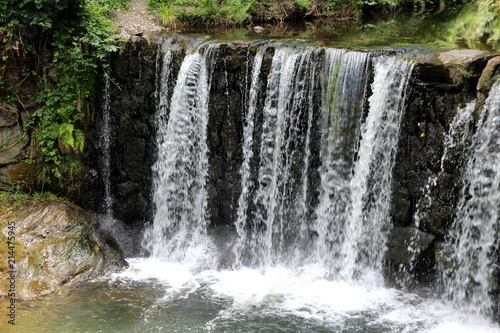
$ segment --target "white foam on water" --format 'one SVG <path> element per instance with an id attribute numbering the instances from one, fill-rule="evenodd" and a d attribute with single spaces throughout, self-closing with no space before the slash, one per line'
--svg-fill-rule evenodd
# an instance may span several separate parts
<path id="1" fill-rule="evenodd" d="M 169 262 L 160 260 L 156 258 L 149 258 L 145 259 L 135 258 L 130 258 L 126 261 L 130 264 L 128 269 L 120 273 L 112 275 L 112 280 L 139 281 L 144 281 L 142 282 L 153 281 L 165 285 L 167 288 L 178 289 L 182 288 L 194 280 L 195 276 L 187 266 L 177 262 Z"/>
<path id="2" fill-rule="evenodd" d="M 237 321 L 246 316 L 252 320 L 260 321 L 259 316 L 282 318 L 292 318 L 330 327 L 346 327 L 355 321 L 357 325 L 366 325 L 368 333 L 373 325 L 379 327 L 381 332 L 457 333 L 465 332 L 484 333 L 500 332 L 500 328 L 482 316 L 464 313 L 454 307 L 450 302 L 437 299 L 425 299 L 413 294 L 387 288 L 372 286 L 363 282 L 332 281 L 324 279 L 321 267 L 315 266 L 304 267 L 299 271 L 293 271 L 284 267 L 273 267 L 263 270 L 244 268 L 236 270 L 196 270 L 184 264 L 164 261 L 153 258 L 133 258 L 128 260 L 130 267 L 122 273 L 113 275 L 112 281 L 132 284 L 136 282 L 158 284 L 163 286 L 166 293 L 157 299 L 158 307 L 173 301 L 181 302 L 187 295 L 198 292 L 215 302 L 225 300 L 227 305 L 210 322 L 205 323 L 209 332 L 218 326 L 218 322 Z"/>

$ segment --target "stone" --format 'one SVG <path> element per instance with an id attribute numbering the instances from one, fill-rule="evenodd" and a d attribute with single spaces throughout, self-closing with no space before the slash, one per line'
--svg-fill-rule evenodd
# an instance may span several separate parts
<path id="1" fill-rule="evenodd" d="M 156 109 L 155 79 L 158 57 L 158 45 L 151 43 L 139 36 L 133 36 L 129 41 L 119 43 L 120 51 L 115 53 L 111 56 L 109 72 L 112 82 L 109 87 L 111 124 L 110 129 L 110 159 L 111 169 L 110 178 L 114 204 L 114 212 L 117 217 L 129 225 L 142 226 L 148 220 L 153 209 L 151 200 L 152 190 L 152 177 L 151 170 L 156 154 L 156 126 L 155 121 Z M 104 101 L 104 82 L 100 82 L 97 88 L 98 94 L 96 123 L 87 134 L 87 140 L 84 153 L 85 158 L 84 162 L 89 170 L 101 170 L 102 143 L 101 145 L 103 121 L 102 117 Z M 89 178 L 77 201 L 85 208 L 92 211 L 100 211 L 103 207 L 104 184 L 102 179 L 95 179 L 90 183 L 93 178 Z"/>
<path id="2" fill-rule="evenodd" d="M 3 190 L 10 190 L 12 186 L 14 183 L 11 178 L 10 175 L 10 171 L 15 167 L 14 163 L 3 167 L 0 167 L 0 189 Z"/>
<path id="3" fill-rule="evenodd" d="M 16 124 L 18 120 L 17 109 L 15 106 L 8 104 L 4 102 L 0 102 L 0 127 L 7 127 L 11 126 L 16 125 Z"/>
<path id="4" fill-rule="evenodd" d="M 489 52 L 485 51 L 470 49 L 464 49 L 462 50 L 453 50 L 446 52 L 438 54 L 438 58 L 445 66 L 456 65 L 462 66 L 466 66 L 477 60 L 485 57 L 489 55 Z"/>
<path id="5" fill-rule="evenodd" d="M 17 124 L 7 127 L 0 127 L 0 165 L 6 165 L 16 163 L 20 157 L 24 149 L 29 141 L 26 136 L 22 129 Z"/>
<path id="6" fill-rule="evenodd" d="M 73 204 L 59 200 L 45 200 L 39 199 L 30 201 L 23 205 L 0 208 L 0 242 L 2 258 L 0 269 L 5 277 L 9 270 L 16 269 L 16 299 L 28 299 L 54 292 L 63 285 L 72 285 L 88 282 L 92 279 L 124 269 L 127 265 L 120 253 L 109 245 L 104 237 L 97 229 L 97 224 L 92 215 Z M 8 288 L 8 280 L 3 279 L 0 283 L 0 294 L 5 295 Z M 16 264 L 9 268 L 8 260 L 10 249 L 14 254 Z M 11 244 L 8 237 L 14 237 L 15 243 Z"/>
<path id="7" fill-rule="evenodd" d="M 500 76 L 500 55 L 489 60 L 486 66 L 483 70 L 479 79 L 476 89 L 484 93 L 488 91 L 491 87 L 492 82 L 495 82 L 494 78 L 495 74 Z"/>
<path id="8" fill-rule="evenodd" d="M 388 238 L 389 240 L 387 245 L 386 260 L 397 262 L 407 267 L 410 267 L 412 262 L 417 260 L 420 254 L 424 252 L 434 240 L 435 236 L 421 231 L 413 226 L 407 227 L 393 227 Z"/>

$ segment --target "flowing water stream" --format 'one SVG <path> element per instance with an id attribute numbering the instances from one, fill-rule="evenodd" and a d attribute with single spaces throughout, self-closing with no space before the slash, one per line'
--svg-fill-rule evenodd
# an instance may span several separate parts
<path id="1" fill-rule="evenodd" d="M 95 332 L 440 332 L 500 332 L 500 328 L 483 316 L 491 308 L 486 280 L 491 272 L 489 255 L 497 248 L 494 224 L 499 204 L 499 176 L 494 170 L 500 157 L 494 132 L 498 130 L 500 83 L 496 85 L 486 104 L 481 124 L 484 129 L 474 140 L 473 156 L 464 176 L 467 191 L 473 200 L 462 199 L 457 217 L 464 221 L 450 239 L 448 247 L 455 249 L 460 269 L 445 280 L 449 298 L 426 299 L 413 294 L 385 287 L 382 275 L 382 266 L 390 220 L 391 179 L 407 89 L 413 66 L 403 55 L 262 43 L 248 62 L 247 93 L 243 107 L 245 116 L 242 141 L 241 189 L 232 237 L 224 249 L 218 246 L 217 237 L 208 232 L 207 193 L 208 160 L 207 129 L 212 74 L 221 43 L 206 42 L 192 45 L 184 57 L 175 81 L 169 80 L 176 50 L 166 49 L 161 63 L 157 125 L 158 157 L 153 169 L 155 217 L 144 233 L 143 245 L 150 257 L 128 259 L 130 268 L 90 287 L 68 290 L 65 299 L 74 299 L 70 308 L 53 296 L 40 300 L 24 317 L 23 327 L 29 327 L 30 316 L 44 316 L 45 322 L 28 331 Z M 462 291 L 472 278 L 478 290 L 466 299 L 481 310 L 471 312 Z M 261 75 L 264 59 L 270 47 L 274 49 L 267 79 Z M 319 143 L 320 167 L 314 166 L 312 145 Z M 467 273 L 474 262 L 480 263 L 471 278 Z"/>
<path id="2" fill-rule="evenodd" d="M 497 169 L 500 164 L 500 144 L 497 139 L 500 128 L 500 84 L 498 80 L 492 87 L 489 97 L 486 101 L 479 121 L 478 130 L 473 138 L 471 157 L 465 170 L 464 179 L 465 184 L 462 196 L 458 206 L 454 227 L 444 249 L 451 254 L 451 267 L 445 271 L 444 278 L 447 293 L 460 307 L 470 309 L 478 313 L 491 313 L 493 304 L 489 292 L 494 267 L 498 264 L 495 259 L 499 250 L 498 224 L 500 201 L 500 174 Z"/>

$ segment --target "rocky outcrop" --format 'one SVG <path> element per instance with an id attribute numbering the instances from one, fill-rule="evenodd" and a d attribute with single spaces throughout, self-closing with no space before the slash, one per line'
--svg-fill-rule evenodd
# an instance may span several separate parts
<path id="1" fill-rule="evenodd" d="M 23 205 L 16 205 L 0 209 L 0 251 L 2 259 L 0 266 L 2 281 L 0 285 L 0 295 L 7 295 L 10 289 L 15 289 L 15 299 L 27 299 L 53 292 L 60 286 L 87 282 L 92 279 L 124 268 L 126 264 L 119 252 L 108 244 L 106 237 L 97 230 L 97 223 L 92 216 L 73 204 L 57 200 L 33 200 Z"/>
<path id="2" fill-rule="evenodd" d="M 143 39 L 137 38 L 128 43 L 122 43 L 120 52 L 113 55 L 110 60 L 109 75 L 111 79 L 108 92 L 104 91 L 104 82 L 100 83 L 97 107 L 98 117 L 93 129 L 87 134 L 86 150 L 84 156 L 89 170 L 88 181 L 78 201 L 86 208 L 93 211 L 99 211 L 103 210 L 104 194 L 104 189 L 102 163 L 102 137 L 108 134 L 110 138 L 110 180 L 114 205 L 112 210 L 118 219 L 130 225 L 142 225 L 149 219 L 151 211 L 152 179 L 151 167 L 155 159 L 156 141 L 155 135 L 156 131 L 155 117 L 156 107 L 156 91 L 155 80 L 157 67 L 158 45 L 149 43 Z M 110 95 L 110 126 L 109 133 L 104 133 L 102 116 L 103 112 L 105 93 Z"/>
<path id="3" fill-rule="evenodd" d="M 9 172 L 12 168 L 14 164 L 18 163 L 23 154 L 27 154 L 27 151 L 29 140 L 23 129 L 23 117 L 17 107 L 1 101 L 0 106 L 0 189 L 9 189 L 14 183 L 10 176 Z"/>

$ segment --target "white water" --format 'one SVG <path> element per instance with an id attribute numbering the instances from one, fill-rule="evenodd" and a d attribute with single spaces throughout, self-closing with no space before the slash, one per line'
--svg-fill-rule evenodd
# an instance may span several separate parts
<path id="1" fill-rule="evenodd" d="M 192 50 L 185 57 L 171 98 L 168 117 L 164 114 L 166 110 L 164 98 L 168 94 L 160 94 L 160 108 L 158 120 L 158 158 L 153 168 L 155 174 L 154 187 L 154 201 L 157 211 L 152 225 L 145 230 L 143 245 L 152 257 L 189 262 L 194 260 L 208 265 L 210 248 L 207 238 L 206 199 L 207 195 L 205 186 L 208 169 L 206 134 L 208 118 L 208 102 L 210 83 L 210 69 L 207 60 L 211 58 L 214 44 Z M 162 76 L 167 77 L 172 56 L 167 52 L 164 58 Z M 169 81 L 163 81 L 161 89 L 165 92 L 168 88 Z M 199 247 L 207 256 L 199 256 Z"/>
<path id="2" fill-rule="evenodd" d="M 251 266 L 266 267 L 277 262 L 290 260 L 289 253 L 294 251 L 301 243 L 298 231 L 305 222 L 307 206 L 307 172 L 303 172 L 298 176 L 294 170 L 295 163 L 300 163 L 304 170 L 308 170 L 309 137 L 313 111 L 308 107 L 316 78 L 313 60 L 318 50 L 308 49 L 298 52 L 295 48 L 281 47 L 275 51 L 266 89 L 266 97 L 263 110 L 264 118 L 260 140 L 260 147 L 257 157 L 252 150 L 255 109 L 255 97 L 257 93 L 260 70 L 264 48 L 259 50 L 254 62 L 248 112 L 246 122 L 244 144 L 244 162 L 241 169 L 243 190 L 239 200 L 238 218 L 236 226 L 239 237 L 235 247 L 236 257 L 240 261 L 236 264 L 246 263 Z M 249 165 L 253 157 L 258 161 L 257 179 L 251 180 Z M 305 135 L 301 129 L 305 124 Z M 252 211 L 247 210 L 249 206 L 254 207 Z M 306 118 L 306 123 L 300 123 Z"/>
<path id="3" fill-rule="evenodd" d="M 322 164 L 319 171 L 321 179 L 319 202 L 316 212 L 317 217 L 310 228 L 316 233 L 317 239 L 313 245 L 316 260 L 336 273 L 340 270 L 342 263 L 339 259 L 341 249 L 338 245 L 344 243 L 345 235 L 342 230 L 345 224 L 346 214 L 349 210 L 350 204 L 350 182 L 356 153 L 359 143 L 361 121 L 368 78 L 367 77 L 370 54 L 358 52 L 348 52 L 344 50 L 328 49 L 325 60 L 325 66 L 329 71 L 325 78 L 322 106 L 322 125 L 323 129 L 322 138 L 321 156 Z"/>
<path id="4" fill-rule="evenodd" d="M 500 128 L 500 80 L 493 85 L 483 108 L 477 131 L 473 138 L 471 154 L 464 176 L 465 185 L 461 199 L 459 203 L 453 228 L 443 250 L 451 254 L 450 268 L 445 271 L 443 276 L 447 295 L 462 308 L 471 311 L 484 314 L 491 314 L 493 302 L 488 293 L 494 268 L 498 263 L 493 261 L 494 253 L 498 248 L 498 228 L 500 200 L 500 143 L 498 139 Z"/>
<path id="5" fill-rule="evenodd" d="M 237 220 L 235 226 L 239 237 L 242 241 L 237 244 L 234 249 L 235 259 L 235 266 L 242 265 L 242 254 L 245 249 L 245 245 L 247 242 L 247 234 L 245 229 L 247 213 L 248 214 L 250 195 L 256 185 L 251 182 L 251 170 L 250 164 L 253 157 L 253 140 L 258 93 L 258 89 L 260 82 L 259 78 L 263 59 L 267 47 L 260 48 L 255 56 L 252 66 L 251 81 L 249 91 L 249 97 L 245 120 L 243 150 L 245 152 L 242 165 L 240 170 L 242 189 L 238 202 Z"/>
<path id="6" fill-rule="evenodd" d="M 370 106 L 367 118 L 362 128 L 362 137 L 358 153 L 358 158 L 350 184 L 351 192 L 351 206 L 345 229 L 346 236 L 342 248 L 343 267 L 340 274 L 348 280 L 361 271 L 373 269 L 376 273 L 380 272 L 389 224 L 389 204 L 391 196 L 391 187 L 392 171 L 399 135 L 400 121 L 402 117 L 406 88 L 413 65 L 405 61 L 399 61 L 395 58 L 388 58 L 383 57 L 375 60 L 375 72 L 372 87 L 373 92 L 369 99 Z"/>
<path id="7" fill-rule="evenodd" d="M 206 197 L 207 158 L 206 131 L 212 59 L 217 52 L 217 44 L 208 44 L 189 51 L 183 61 L 172 97 L 163 97 L 159 114 L 158 160 L 154 167 L 156 216 L 154 222 L 145 232 L 144 245 L 151 255 L 148 259 L 129 259 L 130 269 L 114 276 L 114 282 L 129 285 L 144 283 L 160 286 L 161 294 L 157 296 L 154 306 L 146 310 L 141 327 L 186 332 L 500 332 L 499 328 L 481 316 L 458 311 L 447 301 L 421 299 L 415 295 L 382 287 L 380 270 L 388 224 L 391 174 L 407 82 L 413 68 L 410 63 L 394 58 L 378 57 L 373 59 L 374 69 L 368 115 L 363 121 L 361 101 L 365 95 L 368 75 L 357 76 L 356 85 L 349 81 L 349 75 L 368 70 L 368 54 L 327 49 L 323 64 L 329 71 L 315 67 L 320 53 L 312 49 L 276 48 L 266 88 L 262 137 L 254 138 L 257 91 L 265 48 L 259 50 L 254 58 L 246 116 L 241 198 L 236 222 L 235 262 L 232 270 L 215 270 L 218 255 L 207 232 Z M 297 106 L 300 101 L 311 101 L 314 87 L 319 85 L 323 91 L 336 90 L 322 102 L 323 124 L 322 170 L 330 174 L 321 173 L 320 203 L 314 215 L 307 211 L 309 181 L 305 172 L 299 175 L 294 173 L 293 164 L 301 160 L 303 170 L 307 170 L 313 120 L 316 110 Z M 161 313 L 183 309 L 173 322 L 164 321 Z M 344 128 L 359 134 L 359 140 L 354 135 L 345 145 L 340 134 Z M 252 183 L 250 161 L 258 157 L 257 181 Z M 190 312 L 190 307 L 201 302 L 207 309 Z M 257 142 L 261 146 L 257 157 L 250 148 Z M 299 119 L 305 119 L 301 132 L 297 131 Z M 167 51 L 163 66 L 168 66 L 171 59 Z M 356 99 L 343 98 L 345 92 L 351 93 Z M 344 205 L 343 211 L 334 205 L 340 203 Z M 356 110 L 353 115 L 345 116 L 352 109 Z M 349 126 L 342 122 L 350 118 Z"/>
<path id="8" fill-rule="evenodd" d="M 482 317 L 460 312 L 445 301 L 423 299 L 415 295 L 392 289 L 349 283 L 344 281 L 323 279 L 323 270 L 307 266 L 300 272 L 278 266 L 269 268 L 263 271 L 247 268 L 235 270 L 212 270 L 194 271 L 184 264 L 151 258 L 147 259 L 129 259 L 130 269 L 113 277 L 114 283 L 124 284 L 130 287 L 136 283 L 149 281 L 158 288 L 155 305 L 144 311 L 144 315 L 134 319 L 133 326 L 144 328 L 148 331 L 205 332 L 372 332 L 471 333 L 498 333 L 500 329 Z M 176 318 L 163 319 L 170 312 L 176 313 Z"/>
<path id="9" fill-rule="evenodd" d="M 110 125 L 111 117 L 110 111 L 111 101 L 111 90 L 110 83 L 111 81 L 107 73 L 105 76 L 105 82 L 103 98 L 104 99 L 102 109 L 103 116 L 102 123 L 102 133 L 100 167 L 102 174 L 102 179 L 104 186 L 104 204 L 103 206 L 105 215 L 112 217 L 113 213 L 113 199 L 111 189 L 111 154 L 110 150 L 111 142 L 111 123 Z"/>

